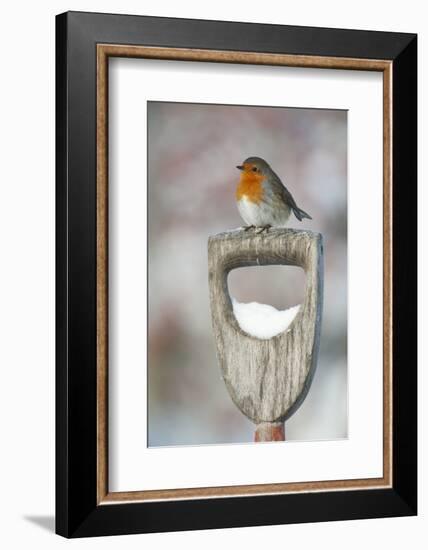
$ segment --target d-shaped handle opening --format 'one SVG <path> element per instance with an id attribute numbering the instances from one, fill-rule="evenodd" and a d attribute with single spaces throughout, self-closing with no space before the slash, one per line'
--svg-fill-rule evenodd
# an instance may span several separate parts
<path id="1" fill-rule="evenodd" d="M 249 336 L 263 340 L 268 340 L 292 329 L 296 319 L 304 304 L 306 295 L 306 278 L 304 270 L 298 266 L 280 265 L 263 265 L 263 266 L 235 268 L 228 273 L 226 287 L 230 298 L 232 313 L 241 330 Z"/>

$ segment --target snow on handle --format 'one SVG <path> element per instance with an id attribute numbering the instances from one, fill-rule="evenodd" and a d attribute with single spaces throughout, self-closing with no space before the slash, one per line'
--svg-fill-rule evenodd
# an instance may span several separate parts
<path id="1" fill-rule="evenodd" d="M 232 298 L 233 311 L 241 329 L 251 336 L 261 339 L 269 339 L 285 331 L 291 324 L 299 310 L 299 305 L 283 310 L 279 310 L 272 306 L 267 304 L 261 304 L 256 302 L 246 303 L 241 303 Z"/>

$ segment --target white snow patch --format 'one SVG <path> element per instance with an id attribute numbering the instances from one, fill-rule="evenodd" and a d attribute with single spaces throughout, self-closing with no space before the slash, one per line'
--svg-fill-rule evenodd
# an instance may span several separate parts
<path id="1" fill-rule="evenodd" d="M 242 330 L 251 336 L 261 339 L 269 339 L 283 332 L 287 329 L 294 319 L 299 310 L 300 305 L 294 306 L 285 310 L 278 310 L 274 307 L 270 305 L 255 302 L 247 303 L 241 303 L 232 298 L 233 311 L 239 325 Z"/>

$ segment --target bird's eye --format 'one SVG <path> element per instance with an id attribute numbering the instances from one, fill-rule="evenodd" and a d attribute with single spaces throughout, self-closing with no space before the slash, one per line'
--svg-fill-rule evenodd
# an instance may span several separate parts
<path id="1" fill-rule="evenodd" d="M 257 167 L 253 167 L 252 170 L 253 172 L 257 172 L 258 171 Z"/>

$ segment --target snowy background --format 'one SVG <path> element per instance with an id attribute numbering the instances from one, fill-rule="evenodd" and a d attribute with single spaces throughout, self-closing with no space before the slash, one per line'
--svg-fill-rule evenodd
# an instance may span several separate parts
<path id="1" fill-rule="evenodd" d="M 286 424 L 286 439 L 291 440 L 333 439 L 347 436 L 347 114 L 342 111 L 166 103 L 150 102 L 148 106 L 149 293 L 148 429 L 150 446 L 236 443 L 253 441 L 254 426 L 234 406 L 220 377 L 211 329 L 207 272 L 207 240 L 209 235 L 238 227 L 243 223 L 237 211 L 234 195 L 239 173 L 235 166 L 250 156 L 260 156 L 266 159 L 292 193 L 298 205 L 310 214 L 314 220 L 290 219 L 289 226 L 322 232 L 324 238 L 325 266 L 324 313 L 318 366 L 310 392 L 302 406 Z M 240 302 L 259 302 L 283 309 L 303 303 L 305 278 L 301 268 L 272 266 L 233 270 L 229 277 L 229 292 Z"/>

